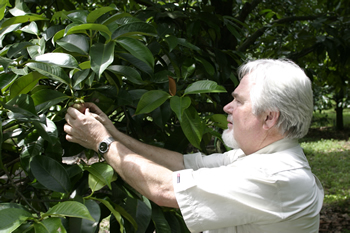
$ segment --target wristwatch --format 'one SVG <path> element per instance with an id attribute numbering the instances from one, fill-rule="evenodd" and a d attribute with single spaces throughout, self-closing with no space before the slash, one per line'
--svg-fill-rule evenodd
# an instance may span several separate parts
<path id="1" fill-rule="evenodd" d="M 109 137 L 105 139 L 99 143 L 98 150 L 99 154 L 104 155 L 109 149 L 111 143 L 115 141 L 113 137 Z"/>

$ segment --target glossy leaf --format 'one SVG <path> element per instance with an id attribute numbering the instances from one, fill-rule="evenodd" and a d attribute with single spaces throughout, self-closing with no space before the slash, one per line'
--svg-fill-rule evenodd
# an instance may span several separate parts
<path id="1" fill-rule="evenodd" d="M 77 34 L 70 34 L 72 35 L 68 35 L 56 41 L 56 43 L 68 51 L 73 52 L 79 53 L 80 54 L 87 55 L 89 50 L 89 44 L 88 39 L 85 35 Z"/>
<path id="2" fill-rule="evenodd" d="M 102 7 L 97 9 L 96 9 L 89 13 L 87 17 L 87 23 L 94 23 L 98 18 L 106 13 L 114 10 L 117 10 L 111 7 Z"/>
<path id="3" fill-rule="evenodd" d="M 111 190 L 111 183 L 114 173 L 114 172 L 113 168 L 109 165 L 105 163 L 96 163 L 90 166 L 86 166 L 84 169 L 88 171 L 89 171 L 89 173 L 93 174 L 94 177 L 98 179 L 98 181 L 103 183 L 103 184 L 108 186 Z M 92 188 L 91 186 L 90 188 Z"/>
<path id="4" fill-rule="evenodd" d="M 30 46 L 33 46 L 33 44 L 29 42 L 20 42 L 22 43 L 17 43 L 12 45 L 9 49 L 7 53 L 7 55 L 10 59 L 11 58 L 23 50 Z"/>
<path id="5" fill-rule="evenodd" d="M 65 94 L 54 90 L 48 89 L 43 89 L 41 90 L 40 90 L 31 95 L 32 98 L 37 112 L 40 112 L 53 106 L 71 97 L 68 96 L 66 95 Z"/>
<path id="6" fill-rule="evenodd" d="M 40 15 L 36 15 L 32 14 L 33 15 L 28 15 L 18 16 L 12 17 L 4 21 L 0 26 L 0 30 L 8 26 L 16 24 L 24 23 L 41 20 L 49 20 L 45 17 Z"/>
<path id="7" fill-rule="evenodd" d="M 107 44 L 98 43 L 93 45 L 90 50 L 91 62 L 91 69 L 100 77 L 101 75 L 113 61 L 114 59 L 114 48 L 115 44 L 114 42 L 110 42 Z"/>
<path id="8" fill-rule="evenodd" d="M 19 27 L 20 29 L 20 24 L 13 24 L 15 25 L 11 25 L 6 28 L 5 28 L 1 30 L 0 28 L 0 47 L 4 46 L 3 45 L 2 42 L 6 35 L 18 29 Z"/>
<path id="9" fill-rule="evenodd" d="M 24 26 L 21 30 L 21 31 L 35 35 L 38 35 L 39 32 L 37 24 L 34 22 L 32 22 L 28 25 Z"/>
<path id="10" fill-rule="evenodd" d="M 78 67 L 78 63 L 74 57 L 72 55 L 64 53 L 45 53 L 47 54 L 40 55 L 35 57 L 34 60 L 40 62 L 55 65 L 62 67 L 69 68 L 76 68 Z"/>
<path id="11" fill-rule="evenodd" d="M 102 203 L 104 205 L 105 205 L 114 216 L 115 218 L 118 222 L 120 226 L 120 232 L 122 233 L 124 232 L 123 221 L 120 213 L 114 209 L 114 207 L 106 200 L 98 198 L 92 197 L 94 198 L 90 198 L 92 199 Z"/>
<path id="12" fill-rule="evenodd" d="M 200 144 L 202 137 L 204 129 L 204 126 L 201 120 L 198 115 L 198 112 L 192 107 L 185 109 L 182 116 L 182 121 L 180 121 L 180 124 L 183 131 L 186 137 L 190 142 L 192 145 L 199 149 L 200 149 Z"/>
<path id="13" fill-rule="evenodd" d="M 34 62 L 30 62 L 30 63 L 25 64 L 32 69 L 35 70 L 43 75 L 48 77 L 54 80 L 65 84 L 70 86 L 71 82 L 70 78 L 68 76 L 63 69 L 57 66 L 48 64 Z"/>
<path id="14" fill-rule="evenodd" d="M 37 122 L 33 122 L 33 124 L 35 128 L 38 131 L 39 135 L 49 142 L 51 145 L 56 143 L 58 134 L 57 133 L 57 129 L 55 123 L 50 120 L 43 115 L 39 118 L 43 118 L 42 119 L 41 121 L 45 123 Z"/>
<path id="15" fill-rule="evenodd" d="M 118 21 L 119 20 L 125 18 L 134 18 L 131 14 L 124 12 L 119 12 L 115 14 L 110 17 L 101 23 L 104 25 L 107 25 L 113 23 L 117 23 Z M 135 18 L 135 19 L 139 20 L 136 18 Z"/>
<path id="16" fill-rule="evenodd" d="M 154 224 L 156 228 L 156 232 L 171 232 L 170 226 L 169 225 L 167 221 L 164 216 L 163 211 L 162 213 L 161 207 L 157 206 L 154 204 L 152 204 L 152 219 Z"/>
<path id="17" fill-rule="evenodd" d="M 100 24 L 83 24 L 75 26 L 74 26 L 68 29 L 70 30 L 66 31 L 65 35 L 76 34 L 74 33 L 79 33 L 82 31 L 89 30 L 93 30 L 101 32 L 103 32 L 105 36 L 106 34 L 106 40 L 109 41 L 110 41 L 111 37 L 111 33 L 107 26 Z"/>
<path id="18" fill-rule="evenodd" d="M 112 65 L 108 67 L 108 70 L 120 75 L 124 76 L 126 79 L 135 84 L 140 85 L 146 84 L 146 82 L 142 80 L 140 73 L 138 72 L 133 68 L 128 66 L 118 65 Z"/>
<path id="19" fill-rule="evenodd" d="M 188 108 L 191 104 L 191 99 L 188 97 L 187 96 L 183 97 L 173 96 L 170 100 L 170 105 L 172 110 L 174 111 L 178 118 L 180 122 L 182 121 L 182 117 L 184 110 Z"/>
<path id="20" fill-rule="evenodd" d="M 45 156 L 35 156 L 30 163 L 31 171 L 36 179 L 43 185 L 48 189 L 53 191 L 65 193 L 69 193 L 71 189 L 71 183 L 67 172 L 62 165 L 55 160 L 49 157 Z"/>
<path id="21" fill-rule="evenodd" d="M 56 205 L 51 208 L 44 214 L 41 215 L 44 217 L 49 216 L 66 217 L 70 217 L 81 218 L 93 221 L 95 221 L 89 212 L 89 211 L 85 205 L 76 201 L 66 201 Z"/>
<path id="22" fill-rule="evenodd" d="M 4 13 L 6 9 L 6 7 L 11 7 L 11 3 L 10 5 L 9 0 L 3 0 L 1 4 L 0 2 L 0 20 L 2 20 L 4 16 Z"/>
<path id="23" fill-rule="evenodd" d="M 137 68 L 147 74 L 151 77 L 153 76 L 153 68 L 151 67 L 145 62 L 141 60 L 130 54 L 124 53 L 119 53 L 118 56 L 124 59 Z"/>
<path id="24" fill-rule="evenodd" d="M 215 70 L 213 66 L 210 64 L 212 63 L 210 63 L 201 57 L 196 57 L 198 58 L 194 58 L 202 64 L 206 71 L 210 76 L 214 76 L 215 72 Z"/>
<path id="25" fill-rule="evenodd" d="M 27 219 L 32 218 L 32 214 L 29 212 L 23 209 L 17 208 L 6 208 L 0 210 L 0 217 L 1 221 L 0 222 L 0 233 L 6 233 L 11 232 L 18 228 L 21 224 L 25 222 Z"/>
<path id="26" fill-rule="evenodd" d="M 112 39 L 118 39 L 119 37 L 126 36 L 124 37 L 136 34 L 153 36 L 157 36 L 157 32 L 154 27 L 150 24 L 143 22 L 137 22 L 133 23 L 130 23 L 119 27 L 114 31 L 112 35 Z"/>
<path id="27" fill-rule="evenodd" d="M 222 129 L 227 129 L 227 123 L 228 125 L 227 119 L 227 115 L 221 114 L 214 114 L 209 118 L 214 122 L 215 122 L 216 125 Z"/>
<path id="28" fill-rule="evenodd" d="M 34 225 L 35 233 L 47 233 L 58 232 L 59 229 L 62 229 L 63 225 L 62 227 L 61 219 L 57 217 L 51 217 L 53 218 L 48 218 L 43 220 L 40 222 L 36 222 L 32 225 Z"/>
<path id="29" fill-rule="evenodd" d="M 12 73 L 2 73 L 4 74 L 0 74 L 0 90 L 3 91 L 5 90 L 3 89 L 8 89 L 6 88 L 12 84 L 10 83 L 13 83 L 16 79 L 17 75 L 16 75 Z M 0 62 L 1 65 L 1 61 Z M 1 60 L 1 57 L 0 59 Z"/>
<path id="30" fill-rule="evenodd" d="M 226 91 L 224 87 L 219 85 L 215 82 L 210 80 L 203 80 L 193 83 L 186 88 L 184 92 L 185 95 L 190 94 L 209 93 L 217 93 L 226 92 Z"/>
<path id="31" fill-rule="evenodd" d="M 21 94 L 26 94 L 34 88 L 37 84 L 39 80 L 43 77 L 40 73 L 36 72 L 32 72 L 27 75 L 21 76 L 14 81 L 10 88 L 10 97 L 8 98 L 12 99 L 16 96 L 20 95 Z"/>
<path id="32" fill-rule="evenodd" d="M 150 51 L 144 44 L 137 40 L 133 38 L 123 37 L 121 37 L 117 39 L 117 43 L 119 44 L 131 54 L 135 57 L 143 61 L 148 64 L 152 69 L 154 65 L 154 59 L 153 55 Z"/>
<path id="33" fill-rule="evenodd" d="M 4 70 L 7 72 L 9 66 L 13 63 L 15 62 L 11 59 L 4 57 L 0 57 L 0 65 L 3 66 Z"/>
<path id="34" fill-rule="evenodd" d="M 168 99 L 172 96 L 166 92 L 159 90 L 151 90 L 153 91 L 149 91 L 142 95 L 142 96 L 137 106 L 137 108 L 135 114 L 135 115 L 140 114 L 148 113 L 159 107 L 161 105 Z"/>
<path id="35" fill-rule="evenodd" d="M 70 218 L 69 221 L 69 230 L 70 232 L 91 233 L 96 233 L 96 228 L 100 225 L 98 225 L 101 215 L 101 210 L 99 205 L 93 200 L 86 200 L 85 199 L 84 204 L 93 218 L 95 219 L 95 221 L 87 220 L 89 219 L 77 218 Z"/>

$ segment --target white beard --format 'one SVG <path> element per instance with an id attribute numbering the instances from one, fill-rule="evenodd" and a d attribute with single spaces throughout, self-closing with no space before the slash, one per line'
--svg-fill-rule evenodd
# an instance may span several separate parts
<path id="1" fill-rule="evenodd" d="M 230 147 L 231 148 L 236 149 L 240 148 L 239 144 L 238 143 L 235 139 L 234 136 L 234 132 L 233 128 L 231 129 L 227 129 L 223 131 L 222 138 L 226 146 Z"/>

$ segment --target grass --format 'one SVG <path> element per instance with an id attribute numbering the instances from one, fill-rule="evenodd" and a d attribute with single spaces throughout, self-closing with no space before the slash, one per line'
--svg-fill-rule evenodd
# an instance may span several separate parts
<path id="1" fill-rule="evenodd" d="M 311 142 L 304 142 L 300 144 L 302 146 L 308 159 L 313 172 L 320 180 L 325 190 L 325 196 L 324 203 L 329 204 L 341 204 L 350 200 L 350 142 L 342 140 L 326 139 L 328 140 L 320 139 L 322 140 Z"/>
<path id="2" fill-rule="evenodd" d="M 313 172 L 320 180 L 325 190 L 325 196 L 324 203 L 334 205 L 342 205 L 350 202 L 350 142 L 348 141 L 350 124 L 350 109 L 344 109 L 343 115 L 344 121 L 344 126 L 346 130 L 339 132 L 334 130 L 335 122 L 335 110 L 327 110 L 320 112 L 315 112 L 313 123 L 310 130 L 311 133 L 301 140 L 301 144 L 308 159 Z"/>

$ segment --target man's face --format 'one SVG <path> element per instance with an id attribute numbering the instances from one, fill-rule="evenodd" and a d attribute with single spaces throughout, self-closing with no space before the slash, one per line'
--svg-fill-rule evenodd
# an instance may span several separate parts
<path id="1" fill-rule="evenodd" d="M 247 74 L 241 81 L 237 87 L 232 94 L 235 99 L 224 107 L 224 111 L 228 114 L 228 129 L 224 131 L 223 135 L 223 139 L 226 145 L 233 148 L 241 148 L 247 155 L 253 153 L 258 150 L 260 145 L 263 133 L 262 128 L 263 121 L 262 117 L 257 116 L 253 115 L 252 110 L 252 106 L 250 96 L 250 91 L 254 83 L 251 83 Z"/>

